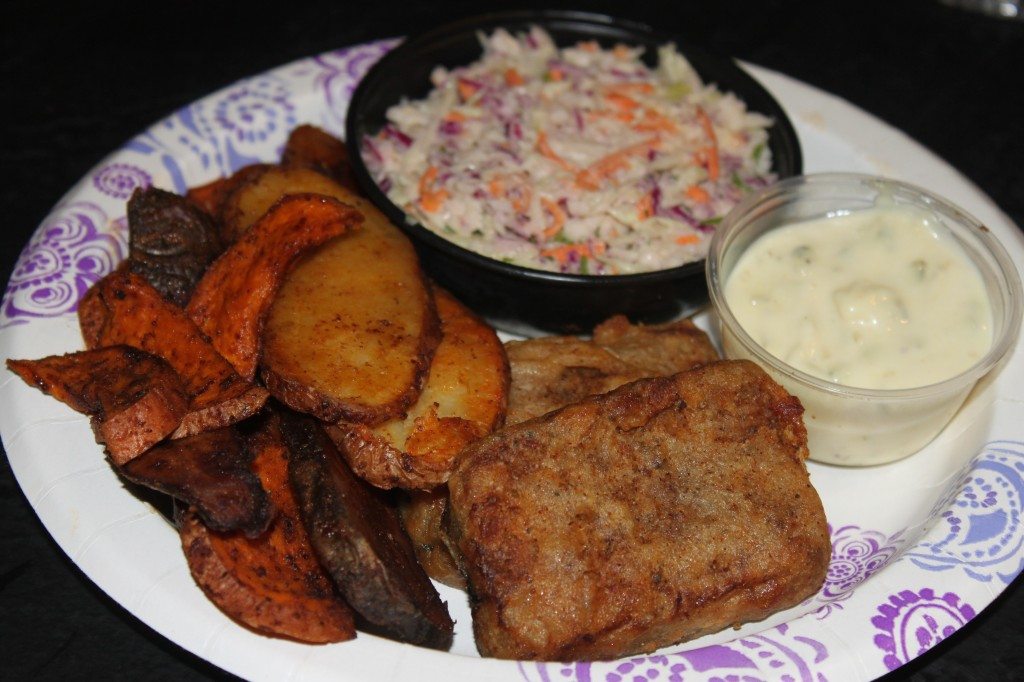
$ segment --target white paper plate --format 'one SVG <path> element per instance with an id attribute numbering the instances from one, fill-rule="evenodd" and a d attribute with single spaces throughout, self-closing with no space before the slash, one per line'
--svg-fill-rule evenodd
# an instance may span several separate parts
<path id="1" fill-rule="evenodd" d="M 832 534 L 833 557 L 826 583 L 818 596 L 767 621 L 667 649 L 664 653 L 612 662 L 567 664 L 521 663 L 478 658 L 473 644 L 468 606 L 463 593 L 441 588 L 459 624 L 451 653 L 425 650 L 362 634 L 353 642 L 318 647 L 262 637 L 237 626 L 207 601 L 190 577 L 175 531 L 154 510 L 125 490 L 94 441 L 86 419 L 5 372 L 0 377 L 0 433 L 19 484 L 49 532 L 92 581 L 139 618 L 176 643 L 223 668 L 246 678 L 276 680 L 521 680 L 540 681 L 709 680 L 713 679 L 870 680 L 907 662 L 960 628 L 1007 586 L 1024 567 L 1024 528 L 1021 516 L 1024 481 L 1024 359 L 1018 347 L 999 376 L 985 381 L 939 438 L 919 454 L 894 464 L 868 469 L 842 469 L 810 464 L 812 480 L 823 499 Z M 21 255 L 0 307 L 0 358 L 34 358 L 81 348 L 75 308 L 84 291 L 126 255 L 125 201 L 135 186 L 152 184 L 179 192 L 252 162 L 277 159 L 290 128 L 307 121 L 340 135 L 353 84 L 394 42 L 384 40 L 305 59 L 238 83 L 192 104 L 140 134 L 82 179 L 45 219 Z M 1024 263 L 1024 237 L 987 197 L 946 164 L 901 133 L 839 99 L 778 74 L 751 65 L 750 71 L 780 100 L 797 127 L 804 150 L 806 171 L 862 171 L 906 180 L 949 198 L 986 223 L 1019 263 Z"/>

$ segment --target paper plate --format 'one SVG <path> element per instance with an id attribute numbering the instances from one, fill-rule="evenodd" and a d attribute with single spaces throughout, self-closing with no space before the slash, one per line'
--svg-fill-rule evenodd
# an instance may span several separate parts
<path id="1" fill-rule="evenodd" d="M 263 637 L 238 626 L 209 603 L 191 579 L 174 529 L 152 508 L 125 489 L 95 443 L 86 418 L 23 383 L 6 370 L 0 377 L 0 433 L 18 482 L 48 531 L 91 580 L 136 616 L 176 643 L 240 677 L 272 680 L 580 680 L 868 680 L 901 666 L 961 628 L 1013 580 L 1024 564 L 1024 359 L 1018 346 L 1000 373 L 982 382 L 946 430 L 920 453 L 893 464 L 861 470 L 809 464 L 830 524 L 833 555 L 826 582 L 817 596 L 768 620 L 642 656 L 613 662 L 541 663 L 480 659 L 475 651 L 466 596 L 447 587 L 441 590 L 458 622 L 454 647 L 445 654 L 362 634 L 353 642 L 318 647 Z M 125 202 L 134 188 L 150 184 L 180 192 L 252 162 L 276 160 L 291 127 L 307 121 L 341 135 L 348 99 L 360 76 L 396 41 L 379 41 L 305 59 L 240 82 L 188 106 L 132 139 L 81 180 L 44 220 L 20 256 L 0 306 L 0 358 L 35 358 L 82 348 L 75 311 L 83 292 L 127 255 Z M 920 145 L 846 102 L 771 71 L 746 67 L 784 104 L 801 137 L 806 171 L 862 171 L 910 181 L 963 206 L 990 227 L 1018 263 L 1024 263 L 1024 236 L 981 191 Z"/>

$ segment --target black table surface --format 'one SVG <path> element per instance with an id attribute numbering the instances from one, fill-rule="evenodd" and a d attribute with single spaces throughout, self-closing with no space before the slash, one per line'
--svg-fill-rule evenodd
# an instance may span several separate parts
<path id="1" fill-rule="evenodd" d="M 0 192 L 6 217 L 0 229 L 0 276 L 5 283 L 23 244 L 62 194 L 108 153 L 166 114 L 236 80 L 302 57 L 375 38 L 409 34 L 456 16 L 509 7 L 512 3 L 377 0 L 373 2 L 249 3 L 184 2 L 170 3 L 7 3 L 0 24 L 0 118 L 3 122 Z M 909 134 L 967 175 L 1020 226 L 1024 219 L 1024 22 L 987 18 L 933 1 L 792 3 L 775 1 L 701 3 L 672 0 L 663 2 L 514 3 L 524 7 L 552 6 L 600 11 L 646 22 L 687 42 L 779 71 L 842 97 Z M 0 676 L 6 679 L 217 679 L 231 676 L 156 634 L 91 583 L 51 540 L 24 497 L 4 456 L 0 463 Z M 1024 594 L 1020 578 L 960 632 L 885 679 L 944 680 L 1024 680 Z"/>

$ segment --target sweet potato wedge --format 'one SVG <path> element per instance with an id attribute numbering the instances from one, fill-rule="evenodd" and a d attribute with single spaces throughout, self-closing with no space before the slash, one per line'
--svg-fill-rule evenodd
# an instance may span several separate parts
<path id="1" fill-rule="evenodd" d="M 221 531 L 239 531 L 250 537 L 257 537 L 266 529 L 274 514 L 274 508 L 251 468 L 252 457 L 244 447 L 241 437 L 232 426 L 161 444 L 121 467 L 120 471 L 128 480 L 165 493 L 195 508 L 208 527 Z"/>
<path id="2" fill-rule="evenodd" d="M 135 189 L 127 205 L 127 215 L 129 227 L 129 253 L 128 266 L 131 271 L 141 276 L 166 298 L 179 306 L 184 306 L 207 267 L 222 251 L 221 241 L 213 219 L 182 196 L 152 187 Z"/>
<path id="3" fill-rule="evenodd" d="M 223 231 L 223 207 L 228 197 L 240 186 L 265 171 L 271 165 L 267 164 L 252 164 L 241 168 L 230 176 L 219 178 L 204 185 L 190 188 L 185 195 L 187 199 L 215 220 L 220 228 L 220 236 L 227 244 L 234 239 L 227 239 Z"/>
<path id="4" fill-rule="evenodd" d="M 186 310 L 190 318 L 209 338 L 216 349 L 246 381 L 251 381 L 255 376 L 261 345 L 261 333 L 269 308 L 287 270 L 304 252 L 358 226 L 364 220 L 358 211 L 329 196 L 298 194 L 283 197 L 249 230 L 210 266 L 196 288 Z"/>
<path id="5" fill-rule="evenodd" d="M 357 187 L 349 162 L 348 152 L 343 142 L 320 128 L 310 125 L 301 125 L 292 130 L 282 153 L 281 164 L 287 167 L 303 167 L 312 169 L 329 177 L 348 189 L 356 191 Z"/>
<path id="6" fill-rule="evenodd" d="M 213 531 L 191 510 L 178 514 L 180 537 L 193 578 L 215 605 L 230 617 L 259 632 L 314 643 L 345 641 L 356 637 L 352 611 L 340 596 L 318 561 L 300 517 L 287 475 L 287 453 L 274 420 L 266 422 L 250 443 L 254 456 L 252 467 L 278 513 L 265 533 L 252 540 L 239 533 L 221 533 Z"/>
<path id="7" fill-rule="evenodd" d="M 308 256 L 289 273 L 275 299 L 265 325 L 261 376 L 273 395 L 296 410 L 311 413 L 330 423 L 341 419 L 370 425 L 397 417 L 417 399 L 441 335 L 435 305 L 410 241 L 369 203 L 350 194 L 352 204 L 358 206 L 367 218 L 361 229 L 341 239 L 330 242 Z"/>
<path id="8" fill-rule="evenodd" d="M 271 206 L 287 195 L 309 193 L 331 196 L 347 203 L 355 205 L 350 199 L 351 192 L 346 193 L 335 181 L 325 175 L 310 168 L 271 166 L 258 173 L 254 173 L 238 185 L 225 200 L 221 212 L 223 223 L 222 227 L 225 240 L 234 242 L 267 213 Z"/>
<path id="9" fill-rule="evenodd" d="M 304 522 L 321 563 L 351 606 L 366 621 L 361 627 L 406 642 L 439 649 L 448 649 L 452 642 L 454 623 L 429 578 L 417 562 L 413 548 L 394 509 L 383 501 L 380 493 L 353 474 L 317 421 L 310 416 L 289 412 L 282 414 L 282 432 L 289 451 L 289 477 Z"/>
<path id="10" fill-rule="evenodd" d="M 26 382 L 90 417 L 92 426 L 98 442 L 105 444 L 113 462 L 120 466 L 137 457 L 176 430 L 187 410 L 189 394 L 178 375 L 166 361 L 151 354 L 123 344 L 104 348 L 33 360 L 7 360 L 7 367 Z"/>
<path id="11" fill-rule="evenodd" d="M 121 267 L 95 284 L 79 304 L 79 320 L 85 342 L 89 348 L 119 344 L 127 344 L 163 358 L 181 377 L 189 396 L 188 412 L 172 437 L 177 438 L 228 425 L 257 413 L 267 399 L 267 391 L 243 380 L 215 349 L 182 309 L 166 300 L 142 278 Z"/>
<path id="12" fill-rule="evenodd" d="M 370 483 L 382 488 L 431 489 L 446 481 L 459 451 L 471 442 L 488 434 L 502 422 L 506 409 L 509 385 L 509 368 L 504 348 L 493 330 L 447 292 L 435 287 L 435 301 L 442 327 L 442 338 L 431 363 L 427 380 L 418 399 L 403 416 L 374 426 L 341 422 L 329 428 L 329 433 L 355 472 Z"/>

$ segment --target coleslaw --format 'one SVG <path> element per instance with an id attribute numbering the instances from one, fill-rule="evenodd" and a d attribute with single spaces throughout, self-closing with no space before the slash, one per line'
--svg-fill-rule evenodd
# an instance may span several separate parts
<path id="1" fill-rule="evenodd" d="M 771 118 L 748 111 L 742 100 L 705 83 L 672 44 L 660 47 L 655 69 L 642 62 L 643 49 L 621 45 L 604 50 L 594 41 L 559 49 L 545 30 L 535 27 L 516 37 L 503 29 L 480 38 L 484 53 L 478 62 L 450 70 L 438 66 L 430 76 L 434 88 L 424 100 L 404 101 L 388 110 L 386 126 L 362 141 L 362 154 L 378 186 L 413 220 L 464 248 L 503 261 L 537 269 L 576 274 L 626 274 L 664 269 L 703 259 L 716 224 L 746 193 L 774 181 L 767 141 Z"/>

